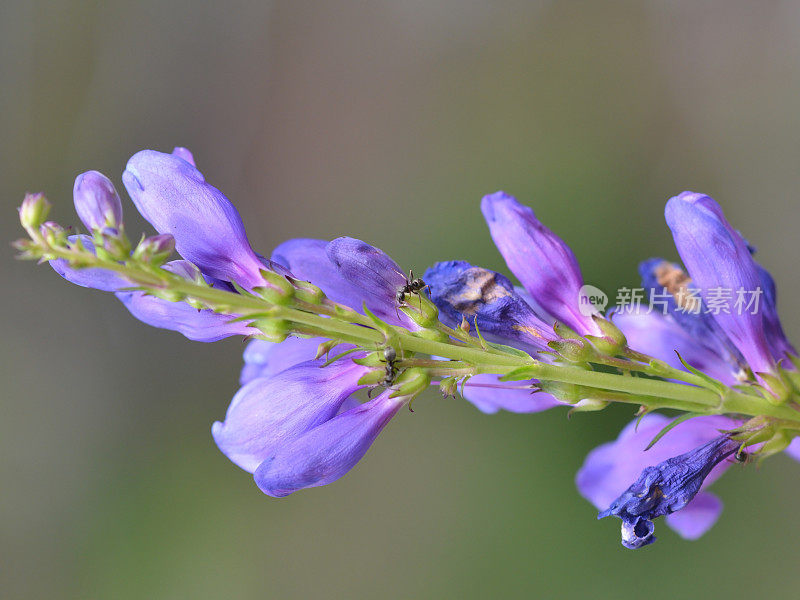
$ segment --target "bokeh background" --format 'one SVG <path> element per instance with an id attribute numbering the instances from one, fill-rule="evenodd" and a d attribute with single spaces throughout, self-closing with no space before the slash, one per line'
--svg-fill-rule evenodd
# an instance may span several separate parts
<path id="1" fill-rule="evenodd" d="M 73 178 L 85 169 L 101 169 L 118 184 L 127 158 L 141 148 L 190 147 L 207 179 L 230 195 L 244 217 L 253 245 L 264 252 L 288 237 L 355 235 L 382 247 L 405 267 L 420 271 L 436 260 L 459 258 L 502 269 L 477 206 L 482 195 L 503 188 L 532 205 L 540 218 L 572 244 L 588 281 L 607 290 L 637 285 L 636 264 L 649 255 L 677 258 L 661 214 L 665 200 L 686 188 L 711 193 L 752 241 L 779 282 L 786 330 L 800 342 L 797 226 L 800 182 L 800 4 L 792 2 L 483 2 L 475 1 L 279 2 L 45 1 L 5 0 L 0 7 L 0 160 L 2 268 L 0 367 L 0 595 L 4 598 L 584 598 L 795 597 L 800 583 L 798 560 L 800 465 L 780 456 L 758 468 L 734 469 L 714 487 L 727 503 L 723 518 L 703 540 L 686 543 L 659 523 L 660 542 L 638 553 L 620 547 L 617 520 L 595 521 L 595 509 L 574 490 L 573 477 L 588 449 L 615 436 L 632 412 L 621 407 L 567 421 L 564 410 L 535 415 L 483 415 L 467 403 L 428 394 L 395 420 L 355 471 L 333 485 L 278 500 L 268 498 L 215 448 L 209 432 L 236 390 L 242 343 L 233 339 L 206 346 L 137 323 L 113 297 L 65 284 L 48 267 L 15 261 L 7 243 L 20 235 L 15 210 L 26 190 L 47 192 L 60 222 L 77 222 L 70 203 Z M 132 234 L 146 226 L 128 203 L 126 221 Z"/>

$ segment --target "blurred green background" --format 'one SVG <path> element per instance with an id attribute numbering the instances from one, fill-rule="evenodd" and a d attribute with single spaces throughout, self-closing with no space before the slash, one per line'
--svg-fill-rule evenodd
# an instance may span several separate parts
<path id="1" fill-rule="evenodd" d="M 59 222 L 77 223 L 71 204 L 72 179 L 82 170 L 101 169 L 118 184 L 127 158 L 138 149 L 188 146 L 208 180 L 228 194 L 244 217 L 253 246 L 265 253 L 287 237 L 355 235 L 383 247 L 404 267 L 420 272 L 435 260 L 460 258 L 503 269 L 478 210 L 481 195 L 503 188 L 534 207 L 539 217 L 572 244 L 589 282 L 608 290 L 637 284 L 637 261 L 652 255 L 676 256 L 661 213 L 666 199 L 687 188 L 719 199 L 732 222 L 754 242 L 779 283 L 786 329 L 799 342 L 797 252 L 800 133 L 800 4 L 788 2 L 420 2 L 53 2 L 5 0 L 0 7 L 0 240 L 19 237 L 15 211 L 26 190 L 47 192 Z M 566 419 L 564 410 L 535 415 L 483 415 L 467 403 L 428 394 L 398 416 L 355 471 L 333 485 L 278 500 L 268 498 L 215 448 L 209 430 L 235 394 L 243 344 L 233 339 L 207 346 L 140 325 L 110 296 L 64 284 L 49 268 L 14 261 L 8 245 L 2 255 L 0 375 L 0 595 L 4 598 L 649 598 L 796 597 L 800 584 L 797 554 L 800 466 L 781 455 L 758 468 L 734 469 L 714 487 L 727 503 L 721 521 L 699 542 L 684 542 L 659 522 L 659 543 L 636 553 L 621 548 L 617 520 L 595 521 L 596 510 L 578 495 L 572 480 L 588 449 L 615 436 L 632 414 L 628 407 Z M 133 235 L 146 226 L 128 203 L 126 221 Z"/>

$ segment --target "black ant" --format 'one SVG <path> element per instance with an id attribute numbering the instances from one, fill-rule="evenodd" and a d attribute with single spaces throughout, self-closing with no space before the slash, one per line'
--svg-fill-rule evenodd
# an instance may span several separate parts
<path id="1" fill-rule="evenodd" d="M 377 384 L 385 388 L 389 388 L 393 384 L 398 372 L 396 364 L 397 355 L 395 350 L 390 345 L 384 348 L 383 354 L 385 365 L 385 374 L 383 380 Z M 368 397 L 370 398 L 375 388 L 373 386 L 368 393 Z"/>
<path id="2" fill-rule="evenodd" d="M 403 287 L 397 290 L 396 299 L 398 305 L 404 305 L 405 303 L 406 296 L 414 294 L 418 294 L 425 289 L 429 287 L 422 278 L 415 278 L 413 274 L 413 270 L 409 270 L 409 274 Z"/>

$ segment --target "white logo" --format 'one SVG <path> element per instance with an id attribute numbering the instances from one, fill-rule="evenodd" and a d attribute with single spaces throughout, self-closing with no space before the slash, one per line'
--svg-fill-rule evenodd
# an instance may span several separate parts
<path id="1" fill-rule="evenodd" d="M 578 306 L 580 313 L 586 316 L 590 316 L 601 313 L 605 309 L 608 304 L 608 297 L 603 291 L 596 287 L 588 284 L 581 287 L 578 294 Z"/>

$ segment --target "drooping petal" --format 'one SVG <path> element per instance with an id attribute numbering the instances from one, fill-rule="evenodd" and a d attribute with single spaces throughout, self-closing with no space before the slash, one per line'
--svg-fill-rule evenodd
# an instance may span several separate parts
<path id="1" fill-rule="evenodd" d="M 491 374 L 480 374 L 470 378 L 462 389 L 464 397 L 481 411 L 487 414 L 491 414 L 504 410 L 515 413 L 534 413 L 543 411 L 563 404 L 550 395 L 542 392 L 534 393 L 532 389 L 515 389 L 531 384 L 531 381 L 522 381 L 504 382 L 500 381 L 500 376 Z"/>
<path id="2" fill-rule="evenodd" d="M 513 197 L 501 191 L 484 197 L 481 203 L 481 209 L 489 227 L 491 235 L 509 268 L 535 300 L 551 315 L 579 333 L 584 334 L 601 335 L 600 330 L 589 315 L 581 313 L 579 303 L 583 281 L 576 257 L 567 244 L 542 224 L 530 208 L 522 205 Z"/>
<path id="3" fill-rule="evenodd" d="M 462 317 L 467 319 L 474 331 L 476 317 L 479 331 L 486 339 L 516 346 L 531 352 L 546 349 L 547 342 L 556 339 L 553 331 L 539 319 L 531 308 L 515 291 L 510 281 L 501 274 L 472 265 L 464 261 L 448 261 L 435 264 L 425 272 L 424 279 L 430 286 L 430 298 L 439 309 L 442 322 L 454 327 L 461 323 Z"/>
<path id="4" fill-rule="evenodd" d="M 236 209 L 222 193 L 205 181 L 202 174 L 191 164 L 179 156 L 144 149 L 129 160 L 122 180 L 142 216 L 152 224 L 159 233 L 169 233 L 175 238 L 177 251 L 186 259 L 197 265 L 203 272 L 218 279 L 235 281 L 247 289 L 264 283 L 259 271 L 263 266 L 248 242 L 242 221 Z"/>
<path id="5" fill-rule="evenodd" d="M 677 249 L 695 285 L 699 290 L 704 302 L 720 327 L 741 353 L 754 372 L 770 372 L 774 370 L 775 364 L 766 340 L 762 312 L 750 310 L 745 306 L 737 306 L 740 292 L 746 300 L 759 293 L 761 280 L 754 261 L 746 244 L 739 233 L 730 226 L 718 204 L 708 196 L 690 192 L 684 192 L 668 201 L 665 211 L 666 222 L 672 231 Z"/>
<path id="6" fill-rule="evenodd" d="M 665 362 L 675 368 L 684 370 L 677 353 L 690 365 L 728 385 L 737 383 L 734 367 L 707 347 L 702 345 L 670 316 L 654 312 L 650 313 L 640 312 L 613 312 L 611 318 L 624 334 L 631 348 Z"/>
<path id="7" fill-rule="evenodd" d="M 706 478 L 715 467 L 738 450 L 740 443 L 726 435 L 722 435 L 683 454 L 669 458 L 656 465 L 646 467 L 637 478 L 609 507 L 598 514 L 598 519 L 614 515 L 622 520 L 622 545 L 632 549 L 639 548 L 655 541 L 653 519 L 683 510 L 695 497 Z"/>
<path id="8" fill-rule="evenodd" d="M 115 291 L 122 288 L 131 287 L 131 283 L 110 271 L 97 268 L 76 268 L 70 267 L 68 261 L 64 259 L 56 259 L 49 261 L 50 266 L 62 277 L 74 284 L 84 287 L 107 291 Z M 94 252 L 94 244 L 88 235 L 81 234 L 67 237 L 70 245 L 80 244 L 89 251 Z"/>
<path id="9" fill-rule="evenodd" d="M 590 452 L 576 476 L 576 484 L 580 493 L 599 509 L 605 509 L 629 487 L 648 466 L 655 465 L 670 458 L 688 452 L 720 436 L 720 431 L 734 429 L 739 423 L 723 416 L 703 416 L 690 419 L 680 424 L 666 434 L 648 451 L 644 450 L 650 442 L 671 420 L 658 414 L 647 414 L 636 427 L 636 420 L 629 423 L 622 431 L 616 440 L 599 446 Z M 731 464 L 724 460 L 710 471 L 701 488 L 709 487 Z"/>
<path id="10" fill-rule="evenodd" d="M 380 433 L 404 403 L 404 398 L 388 398 L 392 391 L 386 391 L 374 399 L 344 412 L 293 440 L 276 448 L 274 454 L 263 462 L 255 471 L 255 481 L 263 492 L 274 497 L 283 497 L 304 488 L 326 485 L 345 475 L 364 455 Z"/>
<path id="11" fill-rule="evenodd" d="M 323 338 L 307 338 L 289 337 L 282 342 L 278 343 L 261 340 L 251 340 L 245 349 L 243 356 L 245 362 L 240 377 L 240 384 L 243 385 L 258 377 L 267 377 L 277 374 L 298 363 L 314 360 L 319 345 L 327 340 Z M 331 352 L 331 357 L 344 348 L 338 348 Z"/>
<path id="12" fill-rule="evenodd" d="M 699 492 L 682 510 L 669 514 L 665 518 L 665 522 L 682 537 L 689 540 L 696 540 L 706 533 L 716 522 L 721 514 L 723 507 L 722 501 L 714 494 L 707 492 Z"/>
<path id="13" fill-rule="evenodd" d="M 295 365 L 270 377 L 254 379 L 241 388 L 231 401 L 224 422 L 215 422 L 212 427 L 212 435 L 219 448 L 232 462 L 252 473 L 260 463 L 303 434 L 334 417 L 345 400 L 359 388 L 357 382 L 367 369 L 343 359 L 322 369 L 317 361 L 309 361 Z"/>
<path id="14" fill-rule="evenodd" d="M 75 208 L 82 223 L 91 231 L 97 229 L 101 230 L 107 227 L 114 228 L 119 228 L 123 222 L 122 205 L 118 194 L 112 182 L 104 175 L 96 171 L 88 171 L 78 176 L 74 182 L 73 195 Z"/>

